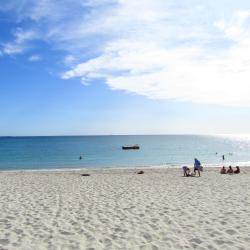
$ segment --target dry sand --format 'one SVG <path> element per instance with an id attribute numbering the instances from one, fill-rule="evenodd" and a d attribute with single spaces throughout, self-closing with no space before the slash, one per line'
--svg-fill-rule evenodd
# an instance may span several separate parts
<path id="1" fill-rule="evenodd" d="M 183 178 L 181 170 L 173 169 L 146 169 L 143 175 L 135 174 L 136 170 L 108 170 L 88 171 L 92 176 L 80 176 L 87 170 L 75 172 L 0 172 L 0 249 L 21 250 L 59 249 L 153 249 L 250 249 L 250 169 L 245 168 L 240 175 L 220 175 L 217 169 L 206 169 L 200 178 Z"/>

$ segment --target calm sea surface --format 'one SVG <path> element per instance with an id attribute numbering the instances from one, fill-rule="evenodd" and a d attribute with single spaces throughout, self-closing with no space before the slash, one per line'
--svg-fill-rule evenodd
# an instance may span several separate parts
<path id="1" fill-rule="evenodd" d="M 186 135 L 153 135 L 129 136 L 66 136 L 44 137 L 0 137 L 0 170 L 37 169 L 83 168 L 131 167 L 148 166 L 160 166 L 173 167 L 180 166 L 185 164 L 192 165 L 194 156 L 198 158 L 204 166 L 227 164 L 236 164 L 250 166 L 250 137 L 244 136 L 240 137 L 224 136 L 208 136 Z M 122 145 L 130 145 L 132 144 L 140 144 L 140 150 L 122 150 Z M 221 161 L 223 153 L 225 156 L 225 162 Z M 78 158 L 82 156 L 81 160 Z"/>

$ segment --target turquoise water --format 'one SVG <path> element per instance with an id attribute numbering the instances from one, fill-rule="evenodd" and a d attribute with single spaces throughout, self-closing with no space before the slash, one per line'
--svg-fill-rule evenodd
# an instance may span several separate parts
<path id="1" fill-rule="evenodd" d="M 224 164 L 233 164 L 246 165 L 250 166 L 250 137 L 209 136 L 187 135 L 146 135 L 134 136 L 75 136 L 41 137 L 0 137 L 0 170 L 35 169 L 82 168 L 123 167 L 154 166 L 163 166 L 172 167 L 187 164 L 192 165 L 195 156 L 206 166 L 217 164 L 223 164 L 221 155 L 224 154 L 225 158 Z M 129 145 L 131 144 L 140 144 L 140 150 L 121 150 L 122 145 Z M 82 161 L 78 158 L 82 154 Z"/>

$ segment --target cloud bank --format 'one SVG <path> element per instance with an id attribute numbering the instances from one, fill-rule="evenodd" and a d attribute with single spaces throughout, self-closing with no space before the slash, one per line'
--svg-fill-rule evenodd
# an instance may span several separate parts
<path id="1" fill-rule="evenodd" d="M 24 52 L 31 39 L 42 39 L 58 49 L 63 50 L 68 54 L 61 60 L 68 68 L 62 74 L 63 79 L 79 78 L 82 83 L 86 85 L 100 78 L 113 90 L 120 90 L 145 96 L 152 99 L 162 99 L 231 106 L 243 106 L 250 107 L 250 8 L 244 1 L 211 1 L 207 3 L 196 0 L 187 1 L 175 0 L 140 0 L 136 1 L 128 0 L 82 1 L 78 0 L 70 1 L 44 1 L 23 1 L 24 12 L 18 9 L 16 4 L 5 6 L 3 11 L 15 11 L 19 21 L 30 19 L 31 24 L 28 30 L 19 29 L 13 41 L 5 44 L 2 52 L 7 54 Z M 227 13 L 223 7 L 227 3 Z M 66 8 L 70 4 L 71 8 Z"/>

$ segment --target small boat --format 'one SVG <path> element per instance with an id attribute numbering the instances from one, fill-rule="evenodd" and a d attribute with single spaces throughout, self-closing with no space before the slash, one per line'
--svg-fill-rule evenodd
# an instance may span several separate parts
<path id="1" fill-rule="evenodd" d="M 135 150 L 136 150 L 140 149 L 139 145 L 135 144 L 137 145 L 122 146 L 122 149 L 125 150 L 132 150 L 130 149 Z"/>

